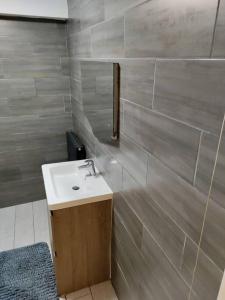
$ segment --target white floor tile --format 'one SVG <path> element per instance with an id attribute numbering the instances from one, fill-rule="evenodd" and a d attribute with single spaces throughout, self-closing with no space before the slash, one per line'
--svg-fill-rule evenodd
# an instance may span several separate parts
<path id="1" fill-rule="evenodd" d="M 79 290 L 75 292 L 71 293 L 67 295 L 66 294 L 66 299 L 69 300 L 75 300 L 79 299 L 80 300 L 80 299 L 84 300 L 82 299 L 87 300 L 84 298 L 82 297 L 86 297 L 91 296 L 90 290 L 89 288 L 85 288 L 80 290 Z M 89 298 L 92 299 L 92 298 L 93 297 Z M 87 299 L 88 300 L 88 297 Z"/>
<path id="2" fill-rule="evenodd" d="M 93 299 L 94 300 L 118 300 L 117 296 L 116 295 L 114 290 L 110 281 L 108 281 L 92 286 L 91 288 L 91 292 Z"/>
<path id="3" fill-rule="evenodd" d="M 32 203 L 28 203 L 16 206 L 15 230 L 15 237 L 14 246 L 15 248 L 33 244 L 34 242 L 34 234 L 33 213 L 33 208 Z"/>
<path id="4" fill-rule="evenodd" d="M 15 206 L 10 207 L 1 209 L 0 210 L 0 251 L 3 251 L 12 249 L 14 246 L 14 240 L 15 220 Z"/>
<path id="5" fill-rule="evenodd" d="M 50 246 L 50 237 L 49 232 L 48 215 L 47 204 L 46 200 L 43 200 L 39 201 L 33 202 L 33 206 L 34 226 L 34 233 L 35 243 L 42 242 L 47 242 Z"/>

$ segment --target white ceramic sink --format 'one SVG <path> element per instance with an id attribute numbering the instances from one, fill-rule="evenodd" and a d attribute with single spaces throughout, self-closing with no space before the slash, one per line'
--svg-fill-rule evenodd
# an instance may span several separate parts
<path id="1" fill-rule="evenodd" d="M 50 210 L 55 210 L 99 201 L 112 198 L 112 191 L 107 184 L 104 179 L 99 173 L 96 168 L 97 176 L 86 177 L 90 169 L 79 169 L 79 166 L 85 164 L 85 160 L 80 160 L 78 161 L 66 162 L 51 164 L 47 164 L 42 166 L 42 171 L 44 179 L 44 183 L 46 192 L 48 205 Z M 74 187 L 79 187 L 78 191 L 73 189 Z"/>

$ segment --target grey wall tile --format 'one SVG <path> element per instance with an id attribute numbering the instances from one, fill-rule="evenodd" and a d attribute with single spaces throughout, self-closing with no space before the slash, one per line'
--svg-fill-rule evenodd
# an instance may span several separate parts
<path id="1" fill-rule="evenodd" d="M 15 77 L 24 78 L 36 78 L 49 76 L 50 77 L 62 76 L 63 71 L 62 67 L 60 63 L 60 58 L 57 59 L 53 57 L 36 56 L 31 58 L 25 57 L 16 58 L 4 60 L 3 65 L 3 70 L 5 79 L 6 78 L 17 78 Z M 68 70 L 68 65 L 67 68 Z"/>
<path id="2" fill-rule="evenodd" d="M 218 155 L 216 163 L 215 173 L 213 179 L 211 194 L 211 198 L 224 209 L 225 209 L 225 203 L 224 199 L 225 195 L 225 179 L 224 181 L 225 165 L 224 163 L 225 159 L 225 126 L 223 126 L 222 131 L 221 139 L 220 141 Z"/>
<path id="3" fill-rule="evenodd" d="M 124 106 L 124 132 L 136 142 L 143 146 L 148 151 L 153 154 L 176 172 L 189 181 L 192 182 L 193 180 L 198 149 L 200 135 L 198 131 L 192 128 L 146 109 L 141 108 L 125 101 Z"/>
<path id="4" fill-rule="evenodd" d="M 141 282 L 140 289 L 140 299 L 145 299 L 143 300 L 152 299 L 158 300 L 165 299 L 172 299 L 177 300 L 184 299 L 182 300 L 188 299 L 188 295 L 189 289 L 181 277 L 169 262 L 162 251 L 155 242 L 153 238 L 149 234 L 145 229 L 143 235 L 142 253 L 143 253 L 145 263 L 144 265 L 145 267 L 142 272 L 143 281 Z"/>
<path id="5" fill-rule="evenodd" d="M 4 183 L 0 183 L 0 205 L 1 207 L 5 207 L 12 206 L 20 204 L 37 200 L 46 198 L 43 182 L 42 176 L 38 178 L 34 178 L 30 179 L 24 181 L 20 180 L 12 182 Z M 13 187 L 12 189 L 12 185 L 13 183 Z"/>
<path id="6" fill-rule="evenodd" d="M 48 95 L 44 96 L 40 96 L 28 98 L 24 98 L 10 99 L 8 100 L 9 116 L 31 115 L 35 114 L 40 115 L 50 115 L 58 113 L 62 113 L 65 112 L 64 101 L 64 97 L 61 95 L 57 96 Z"/>
<path id="7" fill-rule="evenodd" d="M 198 247 L 190 238 L 186 237 L 183 254 L 181 261 L 180 269 L 179 269 L 182 276 L 190 286 L 191 286 L 193 274 L 195 267 L 197 257 Z"/>
<path id="8" fill-rule="evenodd" d="M 181 259 L 183 254 L 183 250 L 185 238 L 184 233 L 178 227 L 168 216 L 160 207 L 157 203 L 153 201 L 149 194 L 147 189 L 140 184 L 138 184 L 124 169 L 123 174 L 123 191 L 122 193 L 126 200 L 128 204 L 133 210 L 146 227 L 151 233 L 154 238 L 169 258 L 177 268 L 180 268 Z"/>
<path id="9" fill-rule="evenodd" d="M 0 99 L 11 98 L 32 97 L 36 95 L 35 84 L 34 79 L 30 78 L 31 79 L 23 79 L 19 78 L 17 79 L 0 79 Z"/>
<path id="10" fill-rule="evenodd" d="M 116 212 L 119 216 L 127 231 L 137 247 L 141 249 L 142 237 L 143 226 L 141 222 L 129 206 L 126 201 L 120 193 L 116 193 L 113 198 L 114 208 Z"/>
<path id="11" fill-rule="evenodd" d="M 114 193 L 122 190 L 122 168 L 121 166 L 115 158 L 105 150 L 103 146 L 101 145 L 96 144 L 96 149 L 95 147 L 96 153 L 96 161 L 98 168 L 110 186 Z"/>
<path id="12" fill-rule="evenodd" d="M 65 23 L 49 22 L 1 19 L 0 24 L 0 137 L 0 147 L 1 159 L 0 207 L 13 205 L 43 199 L 45 195 L 41 171 L 41 164 L 47 162 L 54 162 L 66 160 L 65 131 L 72 128 L 72 121 L 71 114 L 64 111 L 69 111 L 67 98 L 70 94 L 69 67 L 67 55 Z"/>
<path id="13" fill-rule="evenodd" d="M 223 79 L 223 75 L 225 71 L 225 61 L 221 60 L 215 61 L 206 60 L 196 61 L 184 61 L 180 60 L 166 61 L 157 61 L 157 64 L 154 108 L 159 111 L 177 119 L 215 134 L 219 134 L 222 123 L 225 107 L 224 99 L 225 89 Z"/>
<path id="14" fill-rule="evenodd" d="M 205 224 L 204 225 L 204 230 L 202 240 L 201 247 L 205 253 L 209 256 L 220 269 L 220 270 L 224 270 L 225 266 L 225 255 L 224 251 L 225 237 L 225 209 L 213 201 L 211 200 L 208 207 Z"/>
<path id="15" fill-rule="evenodd" d="M 196 295 L 197 296 L 192 295 L 191 300 L 202 300 L 200 299 L 208 300 L 217 299 L 218 294 L 223 274 L 209 259 L 204 253 L 205 252 L 200 251 L 197 268 L 196 271 L 194 279 L 193 287 L 193 291 Z"/>
<path id="16" fill-rule="evenodd" d="M 134 299 L 139 299 L 138 294 L 140 278 L 141 273 L 139 272 L 142 268 L 142 260 L 140 252 L 130 238 L 127 232 L 118 215 L 114 211 L 113 224 L 113 233 L 112 254 L 114 258 L 120 266 L 126 280 L 129 286 L 130 290 L 133 295 Z"/>
<path id="17" fill-rule="evenodd" d="M 21 180 L 22 176 L 20 168 L 19 168 L 17 156 L 14 150 L 14 153 L 10 153 L 9 151 L 7 152 L 1 152 L 0 155 L 0 182 L 3 183 L 7 183 L 18 180 Z"/>
<path id="18" fill-rule="evenodd" d="M 115 1 L 108 0 L 104 0 L 105 8 L 105 18 L 108 19 L 112 18 L 116 16 L 124 14 L 126 10 L 135 5 L 144 1 L 145 0 L 113 0 Z"/>
<path id="19" fill-rule="evenodd" d="M 121 71 L 121 97 L 146 107 L 152 108 L 153 95 L 154 81 L 154 77 L 155 65 L 154 61 L 137 61 L 128 60 L 120 63 Z"/>
<path id="20" fill-rule="evenodd" d="M 225 168 L 224 164 L 225 150 L 225 129 L 223 128 L 219 149 L 218 155 L 215 168 L 215 172 L 213 178 L 209 204 L 206 217 L 203 235 L 201 246 L 203 250 L 217 265 L 223 271 L 225 267 L 225 254 L 224 250 L 225 238 L 225 203 L 224 205 L 225 189 L 224 176 Z"/>
<path id="21" fill-rule="evenodd" d="M 76 56 L 78 57 L 85 58 L 91 57 L 91 34 L 89 29 L 87 29 L 70 36 L 68 40 L 68 48 L 71 56 Z"/>
<path id="22" fill-rule="evenodd" d="M 124 168 L 128 170 L 137 181 L 144 185 L 146 184 L 147 170 L 148 155 L 146 151 L 145 151 L 126 136 L 122 134 L 121 134 L 119 143 L 118 143 L 114 145 L 107 145 L 107 148 L 112 154 L 121 164 Z"/>
<path id="23" fill-rule="evenodd" d="M 83 0 L 81 1 L 80 10 L 80 19 L 81 29 L 84 29 L 88 27 L 96 24 L 103 21 L 104 19 L 104 0 Z"/>
<path id="24" fill-rule="evenodd" d="M 70 93 L 70 82 L 69 77 L 65 76 L 63 76 L 59 78 L 44 77 L 46 78 L 39 78 L 35 79 L 35 83 L 37 91 L 37 95 L 69 95 Z"/>
<path id="25" fill-rule="evenodd" d="M 160 162 L 153 157 L 150 157 L 149 164 L 149 169 L 147 183 L 149 195 L 166 211 L 187 234 L 197 243 L 199 242 L 202 227 L 203 223 L 203 219 L 205 211 L 207 197 L 199 192 L 198 190 L 181 178 L 171 171 Z"/>
<path id="26" fill-rule="evenodd" d="M 215 57 L 225 57 L 225 39 L 224 35 L 225 21 L 225 1 L 223 0 L 221 0 L 220 3 L 217 21 L 215 30 L 215 34 L 213 47 L 212 56 Z"/>
<path id="27" fill-rule="evenodd" d="M 104 57 L 108 58 L 113 57 L 123 57 L 124 55 L 124 21 L 123 16 L 119 18 L 113 19 L 107 22 L 102 23 L 92 28 L 91 33 L 92 56 L 95 57 Z"/>
<path id="28" fill-rule="evenodd" d="M 211 44 L 215 19 L 217 4 L 214 0 L 207 0 L 207 2 L 193 2 L 187 1 L 180 3 L 176 1 L 165 2 L 164 0 L 158 1 L 146 1 L 138 6 L 128 11 L 125 15 L 125 51 L 127 57 L 194 57 L 198 56 L 207 57 L 210 55 Z M 147 31 L 151 34 L 146 34 Z"/>
<path id="29" fill-rule="evenodd" d="M 69 16 L 69 20 L 68 18 L 67 25 L 68 35 L 70 35 L 78 32 L 81 30 L 80 17 L 80 12 L 81 0 L 74 0 L 72 1 L 68 1 L 68 5 L 69 11 L 68 9 Z"/>
<path id="30" fill-rule="evenodd" d="M 117 263 L 113 257 L 112 258 L 112 283 L 118 297 L 122 300 L 135 300 L 133 295 L 124 276 L 120 267 Z"/>
<path id="31" fill-rule="evenodd" d="M 207 195 L 208 195 L 209 189 L 210 188 L 213 171 L 214 166 L 215 162 L 218 145 L 219 140 L 219 136 L 211 135 L 212 134 L 203 133 L 201 140 L 200 148 L 199 153 L 199 160 L 197 166 L 197 170 L 196 174 L 195 185 L 199 190 Z"/>

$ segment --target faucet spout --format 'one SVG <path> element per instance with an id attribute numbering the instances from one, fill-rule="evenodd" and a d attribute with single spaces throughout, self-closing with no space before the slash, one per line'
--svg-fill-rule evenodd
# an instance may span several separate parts
<path id="1" fill-rule="evenodd" d="M 92 168 L 93 176 L 96 176 L 97 175 L 96 172 L 94 161 L 91 159 L 87 159 L 86 161 L 85 159 L 85 164 L 78 167 L 80 169 L 87 168 L 91 167 Z"/>

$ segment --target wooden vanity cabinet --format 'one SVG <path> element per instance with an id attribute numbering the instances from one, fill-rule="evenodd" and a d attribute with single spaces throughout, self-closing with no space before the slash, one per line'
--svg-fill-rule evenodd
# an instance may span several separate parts
<path id="1" fill-rule="evenodd" d="M 76 206 L 68 208 L 51 211 L 51 218 L 53 245 L 54 261 L 58 293 L 60 295 L 67 294 L 85 287 L 105 281 L 110 279 L 111 271 L 111 239 L 112 217 L 112 198 L 107 200 Z"/>

